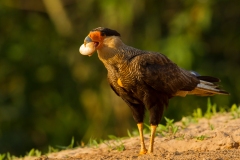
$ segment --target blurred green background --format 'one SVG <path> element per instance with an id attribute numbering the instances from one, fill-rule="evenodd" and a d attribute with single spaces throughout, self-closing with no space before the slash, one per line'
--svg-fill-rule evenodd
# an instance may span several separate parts
<path id="1" fill-rule="evenodd" d="M 107 135 L 127 136 L 127 129 L 136 129 L 136 125 L 126 104 L 112 92 L 108 85 L 106 77 L 107 72 L 103 65 L 98 59 L 97 54 L 90 57 L 80 55 L 78 50 L 84 39 L 91 29 L 102 26 L 117 30 L 122 36 L 123 41 L 130 46 L 145 50 L 157 51 L 163 53 L 180 66 L 189 70 L 194 70 L 203 75 L 211 75 L 222 79 L 222 86 L 232 94 L 228 96 L 216 96 L 210 99 L 219 106 L 226 107 L 234 103 L 239 103 L 240 93 L 240 0 L 180 0 L 176 1 L 170 0 L 129 0 L 36 0 L 32 1 L 22 0 L 0 0 L 0 153 L 9 152 L 16 155 L 23 155 L 32 148 L 35 148 L 46 151 L 48 145 L 68 145 L 73 135 L 77 142 L 87 143 L 90 138 L 107 138 Z M 168 108 L 164 115 L 179 121 L 182 116 L 191 114 L 193 110 L 199 107 L 206 110 L 207 97 L 199 97 L 189 96 L 185 98 L 175 98 L 171 100 Z"/>

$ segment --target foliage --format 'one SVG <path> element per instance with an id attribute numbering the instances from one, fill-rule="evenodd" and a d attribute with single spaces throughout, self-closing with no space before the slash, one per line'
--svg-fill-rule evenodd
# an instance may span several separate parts
<path id="1" fill-rule="evenodd" d="M 110 140 L 101 140 L 100 138 L 99 142 L 97 139 L 91 138 L 90 138 L 87 146 L 92 147 L 98 148 L 100 144 L 104 143 L 105 144 L 106 144 L 109 150 L 109 151 L 114 150 L 122 151 L 125 150 L 125 147 L 122 141 L 122 138 L 119 138 L 113 135 L 108 135 L 109 139 Z M 129 130 L 128 132 L 130 134 L 131 134 Z"/>
<path id="2" fill-rule="evenodd" d="M 240 106 L 237 107 L 236 103 L 235 105 L 234 103 L 231 107 L 231 109 L 230 109 L 233 119 L 240 118 Z"/>
<path id="3" fill-rule="evenodd" d="M 209 119 L 210 119 L 212 115 L 215 115 L 217 111 L 216 112 L 217 107 L 216 103 L 212 105 L 211 102 L 210 98 L 208 98 L 207 106 L 207 110 L 204 116 L 205 117 Z"/>
<path id="4" fill-rule="evenodd" d="M 185 116 L 187 117 L 182 117 L 181 121 L 182 123 L 183 128 L 186 128 L 189 124 L 193 123 L 197 123 L 198 122 L 198 118 L 195 117 L 195 118 L 191 116 Z"/>
<path id="5" fill-rule="evenodd" d="M 104 141 L 104 143 L 108 146 L 109 150 L 111 150 L 124 151 L 125 149 L 125 147 L 122 141 L 122 139 L 117 137 L 113 135 L 109 135 L 108 137 L 112 140 L 108 141 Z"/>
<path id="6" fill-rule="evenodd" d="M 196 139 L 201 141 L 207 139 L 205 138 L 209 138 L 205 135 L 201 135 L 201 136 L 196 137 Z"/>
<path id="7" fill-rule="evenodd" d="M 194 110 L 193 115 L 194 118 L 199 119 L 197 118 L 202 118 L 203 117 L 202 114 L 202 109 L 200 108 L 196 108 L 198 109 Z"/>
<path id="8" fill-rule="evenodd" d="M 211 75 L 222 79 L 222 85 L 232 96 L 216 96 L 211 99 L 214 103 L 228 106 L 234 103 L 238 104 L 240 88 L 239 82 L 240 56 L 240 32 L 239 27 L 240 19 L 239 0 L 229 1 L 225 0 L 219 1 L 206 0 L 192 1 L 187 0 L 173 1 L 151 1 L 103 0 L 75 1 L 71 0 L 59 1 L 54 1 L 52 5 L 46 1 L 26 1 L 22 2 L 3 0 L 0 3 L 0 90 L 0 153 L 10 153 L 19 156 L 34 148 L 43 151 L 53 152 L 59 149 L 47 146 L 58 144 L 64 147 L 68 142 L 70 137 L 74 136 L 77 142 L 86 142 L 92 137 L 107 139 L 109 133 L 120 137 L 126 135 L 126 128 L 134 128 L 135 124 L 132 118 L 130 110 L 124 102 L 111 91 L 106 79 L 106 70 L 98 59 L 96 54 L 90 58 L 79 55 L 78 50 L 85 37 L 91 29 L 100 26 L 105 26 L 119 31 L 125 43 L 140 49 L 156 51 L 163 53 L 181 67 L 190 70 L 195 70 L 203 75 Z M 175 98 L 171 100 L 164 116 L 179 120 L 182 116 L 190 113 L 196 105 L 196 111 L 193 117 L 199 117 L 206 116 L 200 113 L 209 110 L 205 106 L 206 98 L 189 96 L 185 98 Z M 57 15 L 50 11 L 56 10 L 57 2 L 62 6 Z M 233 108 L 233 117 L 239 117 L 237 110 Z M 211 113 L 213 108 L 211 104 Z M 163 119 L 162 123 L 167 120 Z"/>
<path id="9" fill-rule="evenodd" d="M 99 144 L 96 139 L 92 138 L 90 138 L 88 144 L 89 147 L 94 147 L 98 148 L 99 146 Z"/>
<path id="10" fill-rule="evenodd" d="M 213 125 L 209 123 L 210 129 L 213 130 L 214 130 L 214 126 Z"/>
<path id="11" fill-rule="evenodd" d="M 161 124 L 160 123 L 157 129 L 157 133 L 158 132 L 163 136 L 168 136 L 166 135 L 170 136 L 174 136 L 177 132 L 178 130 L 178 126 L 177 126 L 173 123 L 174 121 L 174 119 L 169 119 L 166 117 L 163 118 L 166 120 L 166 126 L 165 126 Z"/>
<path id="12" fill-rule="evenodd" d="M 77 146 L 80 147 L 89 147 L 98 148 L 100 144 L 104 143 L 108 147 L 109 151 L 115 150 L 119 151 L 123 151 L 126 149 L 122 140 L 126 138 L 126 137 L 121 138 L 117 137 L 114 135 L 108 135 L 109 140 L 101 140 L 103 139 L 98 140 L 94 138 L 90 138 L 87 145 L 86 145 L 82 142 Z M 178 140 L 184 140 L 185 136 L 185 134 L 179 134 L 176 138 L 175 135 L 180 127 L 175 124 L 174 125 L 174 121 L 175 120 L 164 117 L 166 121 L 166 125 L 165 126 L 161 124 L 157 127 L 157 133 L 159 133 L 163 136 L 171 136 Z M 48 152 L 47 154 L 60 151 L 61 150 L 74 148 L 75 141 L 73 136 L 70 143 L 68 146 L 56 146 L 56 148 L 52 147 L 53 146 L 48 146 Z M 187 127 L 190 123 L 197 123 L 198 117 L 186 116 L 188 117 L 183 117 L 182 120 L 183 128 Z M 236 118 L 240 118 L 239 115 L 239 109 L 240 107 L 237 107 L 236 104 L 233 104 L 230 110 L 230 112 L 234 119 Z M 33 148 L 29 152 L 28 151 L 24 157 L 34 156 L 36 157 L 40 157 L 42 153 L 42 152 L 38 150 Z M 8 151 L 6 154 L 0 154 L 0 160 L 9 160 L 13 159 L 20 158 L 10 154 Z M 127 132 L 129 138 L 139 136 L 139 133 L 137 129 L 134 129 L 131 133 L 128 129 Z M 209 137 L 206 135 L 201 135 L 199 136 L 193 137 L 201 141 L 202 141 Z M 144 134 L 149 134 L 150 132 L 150 126 L 146 124 L 143 124 L 149 129 L 144 129 Z M 214 126 L 210 123 L 209 122 L 209 126 L 211 130 L 214 130 Z M 206 111 L 205 115 L 209 115 L 211 116 L 212 112 Z M 213 113 L 215 114 L 217 113 L 215 109 L 213 109 Z M 208 99 L 208 104 L 207 102 L 208 107 L 211 106 Z M 237 115 L 238 117 L 235 116 Z M 204 117 L 207 118 L 209 117 Z"/>
<path id="13" fill-rule="evenodd" d="M 67 146 L 63 146 L 57 145 L 56 147 L 62 150 L 63 149 L 70 149 L 74 148 L 74 142 L 75 144 L 74 137 L 72 137 L 70 144 Z"/>
<path id="14" fill-rule="evenodd" d="M 40 157 L 41 155 L 41 151 L 40 151 L 36 149 L 31 149 L 27 154 L 27 156 L 33 156 Z"/>
<path id="15" fill-rule="evenodd" d="M 130 138 L 132 137 L 132 135 L 130 131 L 128 130 L 127 129 L 127 133 Z"/>
<path id="16" fill-rule="evenodd" d="M 7 155 L 5 154 L 0 154 L 0 160 L 4 160 L 5 156 Z"/>

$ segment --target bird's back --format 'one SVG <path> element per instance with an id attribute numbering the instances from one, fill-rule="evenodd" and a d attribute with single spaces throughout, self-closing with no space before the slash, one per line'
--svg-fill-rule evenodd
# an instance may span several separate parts
<path id="1" fill-rule="evenodd" d="M 122 60 L 116 60 L 118 61 L 117 65 L 105 65 L 108 70 L 108 76 L 109 82 L 114 91 L 120 96 L 124 99 L 128 99 L 130 101 L 136 101 L 141 102 L 144 104 L 152 102 L 156 103 L 156 101 L 163 97 L 167 99 L 171 98 L 177 91 L 184 88 L 193 89 L 200 82 L 189 73 L 184 73 L 177 65 L 172 62 L 164 55 L 159 53 L 139 50 L 131 47 L 125 47 L 127 48 L 119 51 L 120 52 L 124 52 L 125 56 L 122 56 Z"/>

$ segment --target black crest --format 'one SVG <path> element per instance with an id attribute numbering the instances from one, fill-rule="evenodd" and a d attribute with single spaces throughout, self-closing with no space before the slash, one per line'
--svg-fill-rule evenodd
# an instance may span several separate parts
<path id="1" fill-rule="evenodd" d="M 92 30 L 93 31 L 100 31 L 102 36 L 105 36 L 103 35 L 108 36 L 120 36 L 120 35 L 117 31 L 107 28 L 101 27 L 99 27 Z"/>

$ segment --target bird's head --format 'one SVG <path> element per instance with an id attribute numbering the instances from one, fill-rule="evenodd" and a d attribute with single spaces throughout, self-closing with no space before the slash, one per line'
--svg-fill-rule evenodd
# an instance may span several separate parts
<path id="1" fill-rule="evenodd" d="M 82 55 L 86 55 L 90 56 L 96 51 L 102 48 L 104 44 L 104 40 L 108 38 L 109 37 L 115 36 L 120 37 L 120 35 L 117 31 L 110 29 L 102 27 L 98 27 L 90 31 L 90 32 L 86 38 L 84 40 L 84 45 L 83 43 L 79 49 L 79 51 Z"/>

